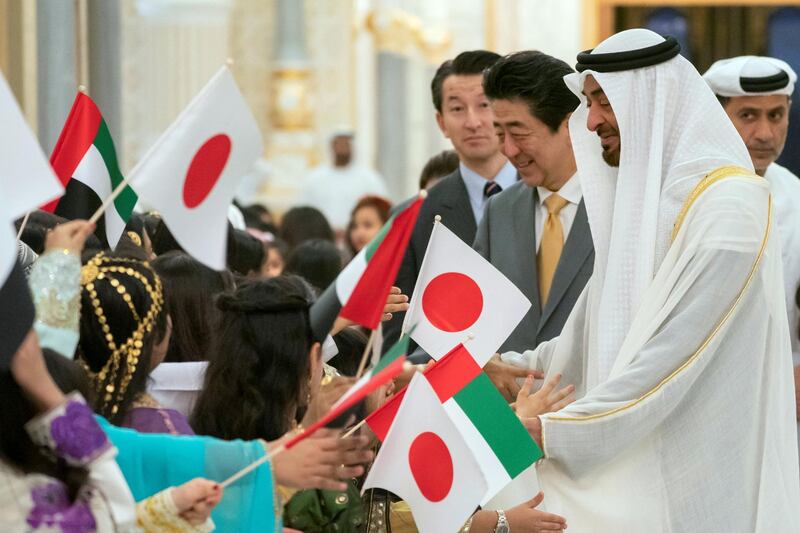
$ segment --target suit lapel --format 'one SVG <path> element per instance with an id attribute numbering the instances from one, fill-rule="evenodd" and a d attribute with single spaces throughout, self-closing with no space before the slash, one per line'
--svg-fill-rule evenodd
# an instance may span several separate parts
<path id="1" fill-rule="evenodd" d="M 593 245 L 584 202 L 580 202 L 576 216 L 564 247 L 555 273 L 548 300 L 542 313 L 542 317 L 539 324 L 540 331 L 556 308 L 593 249 Z"/>
<path id="2" fill-rule="evenodd" d="M 472 245 L 477 228 L 476 223 L 467 191 L 465 184 L 458 168 L 455 172 L 459 179 L 453 180 L 451 188 L 445 196 L 441 199 L 442 218 L 446 226 L 469 245 Z"/>
<path id="3" fill-rule="evenodd" d="M 514 215 L 513 220 L 513 238 L 508 235 L 509 253 L 516 257 L 515 263 L 518 269 L 515 282 L 517 286 L 530 301 L 532 305 L 529 314 L 532 324 L 538 324 L 541 312 L 541 306 L 539 302 L 538 272 L 536 257 L 535 210 L 537 194 L 536 189 L 524 185 L 515 199 L 511 211 Z"/>

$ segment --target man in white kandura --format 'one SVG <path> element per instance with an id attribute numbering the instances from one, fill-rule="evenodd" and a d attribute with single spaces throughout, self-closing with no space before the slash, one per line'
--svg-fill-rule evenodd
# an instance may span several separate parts
<path id="1" fill-rule="evenodd" d="M 744 143 L 700 75 L 679 53 L 679 43 L 646 30 L 621 31 L 578 57 L 577 73 L 564 77 L 567 84 L 582 100 L 570 120 L 570 133 L 596 251 L 595 271 L 559 337 L 525 353 L 504 353 L 504 360 L 545 371 L 547 377 L 561 371 L 566 383 L 576 383 L 576 401 L 562 410 L 524 421 L 546 454 L 537 471 L 549 511 L 563 515 L 575 532 L 800 532 L 800 475 L 798 471 L 790 348 L 783 292 L 780 244 L 773 232 L 769 183 L 755 173 Z"/>
<path id="2" fill-rule="evenodd" d="M 782 247 L 784 282 L 794 367 L 797 416 L 800 422 L 800 310 L 797 299 L 800 288 L 800 179 L 787 169 L 774 162 L 781 156 L 787 137 L 790 105 L 797 75 L 787 63 L 771 57 L 742 56 L 715 62 L 703 76 L 717 97 L 747 146 L 757 174 L 765 177 L 770 184 L 772 194 L 774 220 L 780 235 Z M 800 438 L 800 423 L 798 423 L 798 435 Z"/>

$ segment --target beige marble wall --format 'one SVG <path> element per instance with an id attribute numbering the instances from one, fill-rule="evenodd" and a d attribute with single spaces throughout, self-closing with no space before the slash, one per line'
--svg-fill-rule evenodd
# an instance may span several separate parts
<path id="1" fill-rule="evenodd" d="M 449 146 L 436 129 L 429 93 L 430 78 L 441 60 L 468 49 L 491 47 L 502 53 L 534 47 L 571 61 L 580 46 L 580 0 L 452 0 L 431 2 L 423 0 L 304 0 L 308 59 L 311 72 L 309 91 L 313 109 L 312 130 L 299 139 L 297 132 L 276 132 L 273 116 L 273 71 L 275 65 L 277 0 L 122 0 L 123 114 L 123 167 L 128 171 L 227 57 L 233 58 L 233 72 L 264 133 L 266 159 L 258 168 L 259 178 L 278 185 L 274 205 L 280 208 L 292 204 L 295 185 L 314 164 L 326 159 L 328 133 L 341 126 L 356 129 L 358 161 L 375 167 L 378 146 L 376 57 L 383 43 L 375 30 L 375 15 L 394 10 L 413 26 L 404 53 L 407 60 L 408 108 L 396 114 L 408 130 L 408 174 L 403 191 L 414 191 L 418 171 L 431 155 Z M 294 162 L 281 174 L 274 160 L 277 151 L 295 150 Z"/>
<path id="2" fill-rule="evenodd" d="M 122 28 L 122 67 L 123 163 L 123 171 L 128 171 L 151 146 L 229 56 L 228 45 L 229 28 L 228 24 L 232 3 L 227 0 L 124 0 Z"/>

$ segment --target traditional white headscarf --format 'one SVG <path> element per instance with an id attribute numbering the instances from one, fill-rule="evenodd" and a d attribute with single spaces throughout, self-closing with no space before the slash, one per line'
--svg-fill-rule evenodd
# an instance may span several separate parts
<path id="1" fill-rule="evenodd" d="M 797 78 L 797 74 L 788 64 L 781 60 L 769 57 L 755 56 L 741 56 L 717 61 L 706 71 L 703 77 L 715 94 L 725 97 L 783 95 L 792 96 Z"/>
<path id="2" fill-rule="evenodd" d="M 582 101 L 570 118 L 569 129 L 595 247 L 594 273 L 588 290 L 590 322 L 587 375 L 587 390 L 607 379 L 645 291 L 669 248 L 673 224 L 687 196 L 706 174 L 722 166 L 736 165 L 752 171 L 753 167 L 745 145 L 712 92 L 691 63 L 681 56 L 677 55 L 659 64 L 615 72 L 598 72 L 591 69 L 565 76 L 565 83 Z M 587 99 L 581 92 L 587 75 L 593 76 L 605 92 L 618 122 L 621 151 L 619 168 L 613 168 L 604 163 L 599 136 L 587 129 Z M 592 51 L 591 55 L 624 52 L 646 48 L 665 42 L 664 38 L 649 30 L 633 29 L 621 32 L 605 40 Z"/>

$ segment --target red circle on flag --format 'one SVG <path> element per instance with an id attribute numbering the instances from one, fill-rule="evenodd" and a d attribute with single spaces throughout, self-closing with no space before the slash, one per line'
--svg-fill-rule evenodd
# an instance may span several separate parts
<path id="1" fill-rule="evenodd" d="M 439 436 L 431 432 L 425 432 L 418 435 L 411 444 L 408 453 L 408 459 L 412 475 L 422 495 L 431 502 L 438 502 L 444 499 L 449 493 L 453 483 L 453 461 L 447 446 Z"/>
<path id="2" fill-rule="evenodd" d="M 483 296 L 480 288 L 474 280 L 465 274 L 454 272 L 439 274 L 429 282 L 422 295 L 422 308 L 425 315 L 431 324 L 442 331 L 451 332 L 463 331 L 474 324 L 481 315 L 483 307 Z"/>
<path id="3" fill-rule="evenodd" d="M 183 189 L 183 200 L 187 208 L 194 208 L 201 204 L 211 192 L 222 173 L 230 155 L 231 149 L 231 140 L 226 134 L 217 134 L 206 141 L 195 154 L 189 166 L 185 179 Z"/>

